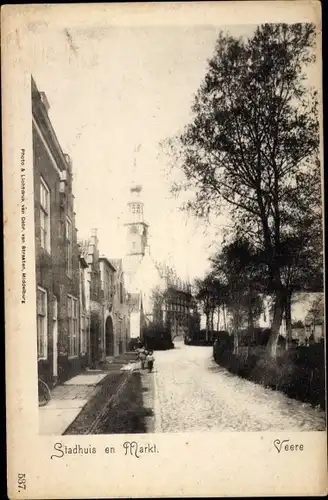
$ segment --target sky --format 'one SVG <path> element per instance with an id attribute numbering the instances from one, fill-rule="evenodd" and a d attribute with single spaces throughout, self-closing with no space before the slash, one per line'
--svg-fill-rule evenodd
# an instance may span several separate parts
<path id="1" fill-rule="evenodd" d="M 93 227 L 98 229 L 100 252 L 110 258 L 123 256 L 125 251 L 125 213 L 132 180 L 142 184 L 145 217 L 149 225 L 149 243 L 152 256 L 156 261 L 165 261 L 174 266 L 182 279 L 191 279 L 203 275 L 208 267 L 208 258 L 220 242 L 226 221 L 223 217 L 210 227 L 178 210 L 182 200 L 173 198 L 169 191 L 172 177 L 168 176 L 167 159 L 160 152 L 160 142 L 181 132 L 190 119 L 193 97 L 205 76 L 208 59 L 212 56 L 219 31 L 223 29 L 236 36 L 253 34 L 254 26 L 171 26 L 141 27 L 113 26 L 97 28 L 86 26 L 78 29 L 52 30 L 41 23 L 30 28 L 31 57 L 30 64 L 32 74 L 40 91 L 45 91 L 50 105 L 49 115 L 63 151 L 71 156 L 73 164 L 76 222 L 79 238 L 88 238 Z M 139 153 L 134 152 L 140 144 Z"/>

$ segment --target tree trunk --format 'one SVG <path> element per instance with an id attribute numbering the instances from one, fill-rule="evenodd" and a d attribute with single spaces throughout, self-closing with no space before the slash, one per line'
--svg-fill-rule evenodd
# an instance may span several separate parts
<path id="1" fill-rule="evenodd" d="M 238 355 L 239 351 L 239 320 L 240 322 L 239 313 L 239 307 L 237 306 L 236 308 L 236 305 L 233 311 L 233 326 L 234 346 L 234 354 L 237 355 Z"/>
<path id="2" fill-rule="evenodd" d="M 210 341 L 212 340 L 214 327 L 214 316 L 215 308 L 212 307 L 210 314 L 210 328 L 209 335 L 207 340 Z"/>
<path id="3" fill-rule="evenodd" d="M 275 358 L 277 351 L 277 344 L 283 315 L 285 304 L 284 290 L 280 289 L 276 293 L 274 308 L 274 313 L 271 328 L 271 335 L 267 345 L 267 350 L 270 357 Z"/>
<path id="4" fill-rule="evenodd" d="M 208 341 L 209 331 L 209 312 L 204 313 L 206 314 L 206 335 L 205 340 Z"/>
<path id="5" fill-rule="evenodd" d="M 239 351 L 239 339 L 238 334 L 239 336 L 238 330 L 234 330 L 233 334 L 234 340 L 234 354 L 237 355 L 238 355 Z"/>
<path id="6" fill-rule="evenodd" d="M 254 323 L 253 318 L 253 314 L 252 305 L 250 304 L 248 312 L 248 327 L 251 329 L 253 329 Z"/>
<path id="7" fill-rule="evenodd" d="M 217 311 L 217 331 L 219 331 L 220 325 L 220 306 L 218 306 Z"/>
<path id="8" fill-rule="evenodd" d="M 214 329 L 214 315 L 215 309 L 213 308 L 211 312 L 211 331 L 215 330 Z"/>
<path id="9" fill-rule="evenodd" d="M 223 311 L 223 318 L 224 330 L 227 331 L 226 313 L 226 311 L 225 304 L 222 305 Z"/>
<path id="10" fill-rule="evenodd" d="M 291 307 L 292 291 L 288 291 L 286 295 L 285 306 L 285 311 L 286 331 L 286 344 L 287 350 L 290 345 L 291 345 L 292 341 L 292 330 L 291 311 Z"/>

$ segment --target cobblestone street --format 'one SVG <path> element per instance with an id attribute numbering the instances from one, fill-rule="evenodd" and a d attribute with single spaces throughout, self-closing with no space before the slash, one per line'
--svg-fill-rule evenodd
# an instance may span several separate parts
<path id="1" fill-rule="evenodd" d="M 309 405 L 289 398 L 283 394 L 261 386 L 231 374 L 216 364 L 212 358 L 212 347 L 185 346 L 182 342 L 176 342 L 174 351 L 156 351 L 154 379 L 155 377 L 155 432 L 214 431 L 265 431 L 284 430 L 305 431 L 324 430 L 325 426 L 324 412 L 313 408 Z"/>

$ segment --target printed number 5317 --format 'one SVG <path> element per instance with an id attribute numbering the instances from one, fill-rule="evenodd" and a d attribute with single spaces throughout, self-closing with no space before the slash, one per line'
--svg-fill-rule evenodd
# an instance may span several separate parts
<path id="1" fill-rule="evenodd" d="M 21 489 L 26 489 L 26 474 L 20 473 L 19 472 L 17 478 L 18 487 L 19 491 Z"/>

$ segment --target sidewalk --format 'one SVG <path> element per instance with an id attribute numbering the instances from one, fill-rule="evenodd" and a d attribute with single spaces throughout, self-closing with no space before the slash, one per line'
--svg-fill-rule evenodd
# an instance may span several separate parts
<path id="1" fill-rule="evenodd" d="M 45 407 L 39 407 L 39 433 L 45 435 L 62 435 L 80 414 L 87 403 L 91 401 L 98 393 L 103 385 L 113 372 L 128 372 L 136 368 L 134 357 L 132 354 L 128 353 L 119 356 L 104 364 L 101 370 L 88 370 L 74 377 L 63 384 L 56 387 L 51 391 L 51 400 Z"/>

